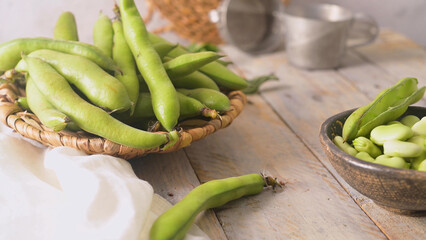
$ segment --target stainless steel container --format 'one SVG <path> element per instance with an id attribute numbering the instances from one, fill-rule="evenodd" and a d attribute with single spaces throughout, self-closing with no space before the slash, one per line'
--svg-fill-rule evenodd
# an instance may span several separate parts
<path id="1" fill-rule="evenodd" d="M 301 68 L 312 69 L 325 69 L 338 67 L 347 49 L 364 45 L 372 42 L 378 36 L 378 27 L 375 21 L 367 15 L 360 13 L 354 14 L 349 10 L 337 5 L 327 4 L 313 4 L 305 6 L 299 6 L 287 8 L 281 16 L 285 25 L 286 33 L 286 55 L 290 63 Z"/>
<path id="2" fill-rule="evenodd" d="M 235 46 L 243 51 L 254 54 L 269 52 L 275 50 L 281 46 L 283 46 L 284 38 L 283 24 L 280 18 L 277 18 L 276 15 L 282 13 L 284 9 L 283 3 L 279 0 L 224 0 L 219 7 L 219 8 L 210 12 L 210 18 L 212 22 L 216 23 L 220 34 L 223 40 L 227 43 Z"/>
<path id="3" fill-rule="evenodd" d="M 234 46 L 245 52 L 256 54 L 274 51 L 285 44 L 286 55 L 290 63 L 298 67 L 308 69 L 324 69 L 338 67 L 347 49 L 356 47 L 371 43 L 377 36 L 379 31 L 378 26 L 372 17 L 362 13 L 354 13 L 338 5 L 326 4 L 313 4 L 284 7 L 282 0 L 224 0 L 218 9 L 210 11 L 210 20 L 216 23 L 222 38 L 226 43 Z"/>

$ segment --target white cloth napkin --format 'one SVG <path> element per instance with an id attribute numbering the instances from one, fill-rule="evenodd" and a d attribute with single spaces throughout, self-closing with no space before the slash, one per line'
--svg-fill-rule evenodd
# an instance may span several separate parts
<path id="1" fill-rule="evenodd" d="M 136 239 L 148 239 L 150 227 L 159 215 L 171 206 L 167 201 L 154 193 L 150 184 L 137 178 L 128 162 L 122 159 L 104 155 L 87 155 L 80 151 L 66 147 L 48 149 L 11 131 L 11 130 L 0 123 L 0 239 L 123 239 L 127 240 Z M 194 225 L 186 236 L 186 240 L 195 240 L 208 239 L 207 235 Z"/>

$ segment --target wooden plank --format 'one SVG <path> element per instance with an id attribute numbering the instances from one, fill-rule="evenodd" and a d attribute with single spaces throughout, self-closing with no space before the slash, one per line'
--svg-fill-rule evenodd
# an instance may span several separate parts
<path id="1" fill-rule="evenodd" d="M 359 55 L 373 64 L 381 68 L 397 79 L 405 77 L 417 77 L 422 85 L 426 85 L 426 52 L 424 48 L 401 34 L 387 30 L 381 31 L 380 38 L 375 43 L 355 50 Z"/>
<path id="2" fill-rule="evenodd" d="M 183 150 L 181 150 L 176 152 L 164 154 L 149 155 L 144 157 L 130 160 L 130 162 L 135 172 L 138 177 L 149 182 L 153 187 L 155 192 L 166 199 L 173 204 L 177 203 L 179 201 L 194 188 L 200 184 Z M 212 210 L 209 210 L 200 215 L 195 222 L 211 239 L 227 239 L 225 234 L 215 214 Z"/>
<path id="3" fill-rule="evenodd" d="M 258 195 L 237 200 L 217 209 L 216 213 L 229 239 L 383 239 L 387 239 L 356 204 L 318 160 L 300 140 L 281 120 L 260 96 L 251 96 L 248 104 L 241 115 L 235 120 L 231 126 L 189 146 L 185 150 L 201 182 L 267 170 L 273 175 L 286 180 L 288 183 L 283 192 L 277 193 L 270 191 L 265 191 Z M 316 133 L 312 138 L 318 138 Z"/>
<path id="4" fill-rule="evenodd" d="M 281 81 L 273 84 L 268 84 L 263 88 L 262 95 L 290 127 L 305 143 L 351 194 L 354 199 L 383 231 L 389 237 L 393 239 L 420 239 L 424 234 L 425 218 L 415 218 L 397 215 L 382 209 L 347 185 L 330 164 L 323 153 L 317 137 L 320 125 L 326 118 L 336 113 L 368 103 L 377 94 L 377 90 L 390 83 L 393 75 L 388 74 L 379 66 L 372 65 L 358 60 L 354 54 L 351 61 L 355 60 L 357 64 L 349 64 L 346 59 L 347 66 L 340 69 L 338 73 L 334 70 L 316 71 L 304 71 L 290 66 L 286 61 L 283 53 L 279 53 L 247 60 L 251 57 L 228 48 L 232 59 L 251 77 L 258 74 L 274 72 L 280 77 Z M 384 76 L 384 78 L 371 80 L 370 74 L 377 76 Z M 364 86 L 364 84 L 372 85 L 372 82 L 378 86 L 369 88 Z M 351 75 L 351 80 L 344 79 Z"/>
<path id="5" fill-rule="evenodd" d="M 347 80 L 348 80 L 358 89 L 371 100 L 375 98 L 378 93 L 382 90 L 391 86 L 401 79 L 399 76 L 395 76 L 388 72 L 384 69 L 377 65 L 373 64 L 367 61 L 357 53 L 352 51 L 348 52 L 343 60 L 342 65 L 337 71 L 339 73 Z M 420 77 L 418 86 L 422 86 L 426 84 L 426 79 L 421 79 Z M 414 105 L 426 105 L 426 99 L 424 98 Z"/>
<path id="6" fill-rule="evenodd" d="M 403 72 L 409 68 L 402 63 L 394 64 L 393 67 L 384 67 L 379 63 L 372 62 L 359 54 L 349 53 L 344 60 L 343 67 L 337 71 L 350 81 L 361 91 L 368 96 L 371 101 L 380 90 L 393 84 L 400 78 L 411 75 L 399 75 L 394 73 Z M 360 205 L 375 222 L 379 227 L 383 229 L 390 238 L 401 239 L 408 238 L 409 235 L 413 239 L 421 239 L 426 233 L 426 217 L 411 217 L 393 214 L 381 208 L 377 207 L 368 199 L 356 192 L 352 191 L 352 194 L 358 199 Z M 378 47 L 383 44 L 389 45 L 390 36 L 394 36 L 397 42 L 401 42 L 406 48 L 413 47 L 417 49 L 412 58 L 419 58 L 419 53 L 423 52 L 423 59 L 425 55 L 424 52 L 417 44 L 407 43 L 407 39 L 397 34 L 390 34 L 385 34 L 387 40 L 380 39 L 376 45 L 379 49 L 386 49 L 385 47 Z M 424 98 L 414 105 L 426 106 L 426 99 Z M 412 51 L 407 51 L 405 55 L 407 62 L 413 62 L 408 53 Z M 424 85 L 426 79 L 419 78 L 419 86 Z M 386 57 L 388 63 L 394 61 L 393 56 Z M 376 54 L 370 55 L 369 52 L 361 49 L 360 51 L 372 57 Z M 400 46 L 398 52 L 404 52 L 404 47 Z M 410 229 L 410 233 L 399 230 L 402 229 Z M 380 53 L 382 57 L 388 53 L 388 51 Z M 414 68 L 409 71 L 414 72 L 418 70 Z M 403 67 L 402 71 L 400 68 L 401 64 Z M 373 84 L 374 88 L 370 88 Z M 376 50 L 373 51 L 377 54 Z"/>

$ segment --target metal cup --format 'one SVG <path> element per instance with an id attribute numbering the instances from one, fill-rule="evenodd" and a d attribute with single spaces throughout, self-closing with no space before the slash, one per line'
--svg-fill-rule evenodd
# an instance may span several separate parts
<path id="1" fill-rule="evenodd" d="M 253 54 L 258 54 L 273 51 L 283 46 L 283 25 L 280 18 L 275 15 L 282 13 L 284 6 L 282 0 L 223 0 L 218 9 L 212 10 L 209 14 L 210 20 L 217 25 L 220 35 L 225 42 L 238 48 L 243 51 Z"/>
<path id="2" fill-rule="evenodd" d="M 365 14 L 359 13 L 354 14 L 350 11 L 337 5 L 327 4 L 314 4 L 305 6 L 295 6 L 285 9 L 284 13 L 280 15 L 284 21 L 286 34 L 285 32 L 286 55 L 290 63 L 298 67 L 309 69 L 325 69 L 338 67 L 347 48 L 352 48 L 357 47 L 371 43 L 377 36 L 379 31 L 377 23 L 369 16 Z"/>

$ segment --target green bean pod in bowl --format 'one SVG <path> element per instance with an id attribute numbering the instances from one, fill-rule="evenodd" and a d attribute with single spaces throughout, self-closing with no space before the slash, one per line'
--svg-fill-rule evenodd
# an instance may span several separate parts
<path id="1" fill-rule="evenodd" d="M 387 209 L 409 214 L 415 211 L 426 211 L 426 172 L 419 171 L 411 169 L 403 169 L 391 167 L 362 160 L 343 151 L 332 140 L 337 136 L 342 136 L 342 127 L 349 115 L 355 111 L 355 108 L 335 115 L 329 118 L 321 125 L 320 134 L 320 140 L 323 150 L 331 163 L 338 173 L 349 185 L 362 194 L 371 199 L 378 205 L 386 207 Z M 402 118 L 407 115 L 414 115 L 420 118 L 426 115 L 426 107 L 410 106 L 407 110 L 400 118 Z"/>

